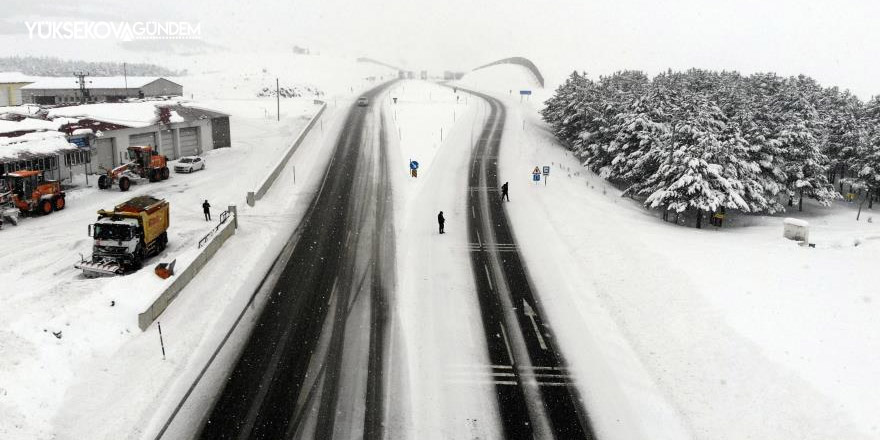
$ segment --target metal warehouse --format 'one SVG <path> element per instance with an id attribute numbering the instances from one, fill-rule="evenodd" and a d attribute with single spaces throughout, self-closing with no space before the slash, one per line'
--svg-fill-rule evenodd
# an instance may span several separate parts
<path id="1" fill-rule="evenodd" d="M 92 103 L 121 101 L 130 98 L 144 98 L 170 96 L 183 96 L 183 86 L 162 77 L 88 77 L 84 79 L 84 84 L 87 95 L 85 101 Z M 21 101 L 27 103 L 45 105 L 52 105 L 73 104 L 83 102 L 83 94 L 78 77 L 59 77 L 57 78 L 38 78 L 34 82 L 20 87 Z"/>

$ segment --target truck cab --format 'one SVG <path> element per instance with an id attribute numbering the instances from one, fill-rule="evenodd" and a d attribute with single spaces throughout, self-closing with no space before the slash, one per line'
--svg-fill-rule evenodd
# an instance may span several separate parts
<path id="1" fill-rule="evenodd" d="M 111 217 L 101 217 L 95 224 L 89 226 L 89 235 L 94 238 L 93 253 L 93 260 L 97 262 L 111 261 L 120 262 L 127 266 L 138 267 L 143 257 L 141 229 L 137 218 Z"/>

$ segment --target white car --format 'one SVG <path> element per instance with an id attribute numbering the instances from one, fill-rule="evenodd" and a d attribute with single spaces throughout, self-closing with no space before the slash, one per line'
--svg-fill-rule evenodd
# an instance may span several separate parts
<path id="1" fill-rule="evenodd" d="M 176 173 L 190 173 L 194 171 L 201 170 L 205 169 L 205 161 L 203 158 L 196 156 L 186 156 L 188 157 L 183 157 L 175 164 L 174 169 Z"/>

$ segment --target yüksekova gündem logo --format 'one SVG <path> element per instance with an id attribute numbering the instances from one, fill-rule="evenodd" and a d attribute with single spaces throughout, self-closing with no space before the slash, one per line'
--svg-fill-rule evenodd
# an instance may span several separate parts
<path id="1" fill-rule="evenodd" d="M 166 22 L 152 21 L 137 21 L 133 22 L 121 21 L 117 22 L 109 21 L 37 21 L 33 22 L 25 22 L 30 39 L 81 40 L 102 40 L 113 39 L 122 41 L 151 40 L 201 39 L 201 24 L 182 21 L 170 21 Z"/>

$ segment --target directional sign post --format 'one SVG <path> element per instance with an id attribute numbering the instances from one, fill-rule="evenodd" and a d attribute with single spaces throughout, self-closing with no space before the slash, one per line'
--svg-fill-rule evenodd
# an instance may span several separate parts
<path id="1" fill-rule="evenodd" d="M 550 167 L 548 166 L 543 166 L 542 174 L 544 175 L 544 180 L 545 186 L 547 185 L 548 175 L 549 177 L 550 171 Z"/>
<path id="2" fill-rule="evenodd" d="M 520 90 L 521 101 L 522 103 L 523 97 L 523 96 L 530 97 L 531 93 L 532 93 L 531 90 Z"/>
<path id="3" fill-rule="evenodd" d="M 537 165 L 532 172 L 533 176 L 533 180 L 537 185 L 537 182 L 539 182 L 541 178 L 541 171 Z"/>

